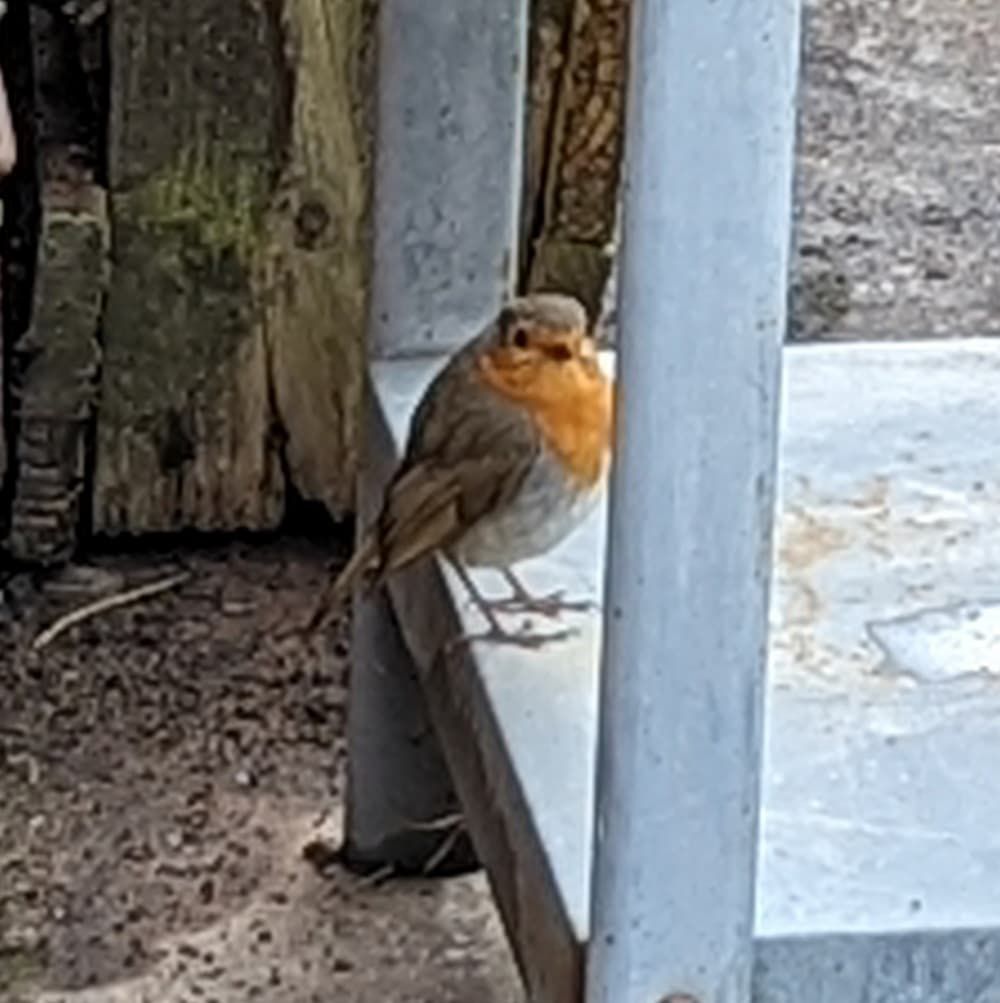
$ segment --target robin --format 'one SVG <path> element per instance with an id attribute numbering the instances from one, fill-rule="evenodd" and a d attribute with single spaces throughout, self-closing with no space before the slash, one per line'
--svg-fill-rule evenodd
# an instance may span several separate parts
<path id="1" fill-rule="evenodd" d="M 613 383 L 601 372 L 584 307 L 571 296 L 551 293 L 514 298 L 476 338 L 456 352 L 428 386 L 414 413 L 404 456 L 386 489 L 378 518 L 364 535 L 352 559 L 326 593 L 310 623 L 317 626 L 330 599 L 341 600 L 359 583 L 364 592 L 379 586 L 391 574 L 436 551 L 448 558 L 491 626 L 486 637 L 529 644 L 524 635 L 505 632 L 495 614 L 497 610 L 535 612 L 551 616 L 587 605 L 563 601 L 559 593 L 536 599 L 513 573 L 512 565 L 548 551 L 570 533 L 595 506 L 609 465 L 613 415 Z M 513 591 L 508 600 L 485 600 L 476 589 L 464 567 L 487 567 L 501 571 Z"/>

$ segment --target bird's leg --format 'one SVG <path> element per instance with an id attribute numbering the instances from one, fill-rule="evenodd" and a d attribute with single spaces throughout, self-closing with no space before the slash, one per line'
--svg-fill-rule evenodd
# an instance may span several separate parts
<path id="1" fill-rule="evenodd" d="M 596 607 L 591 600 L 566 600 L 562 589 L 540 596 L 533 596 L 510 568 L 501 568 L 500 570 L 511 589 L 511 596 L 506 599 L 491 601 L 493 608 L 502 612 L 515 612 L 534 613 L 554 619 L 564 612 L 585 612 Z"/>
<path id="2" fill-rule="evenodd" d="M 481 640 L 512 644 L 535 650 L 547 643 L 566 639 L 573 633 L 569 629 L 543 634 L 531 633 L 524 629 L 517 631 L 510 631 L 502 625 L 495 611 L 498 602 L 486 598 L 481 594 L 467 571 L 457 559 L 448 556 L 449 562 L 455 570 L 476 606 L 488 623 L 488 630 L 478 633 L 465 635 L 456 641 L 468 641 Z"/>

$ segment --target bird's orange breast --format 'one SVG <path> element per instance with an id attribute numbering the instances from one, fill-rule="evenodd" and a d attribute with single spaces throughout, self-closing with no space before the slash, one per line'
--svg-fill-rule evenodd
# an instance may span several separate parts
<path id="1" fill-rule="evenodd" d="M 488 354 L 480 360 L 479 372 L 485 383 L 513 404 L 523 409 L 534 422 L 546 446 L 561 460 L 568 475 L 582 487 L 592 487 L 603 476 L 609 453 L 613 428 L 613 386 L 593 359 L 577 359 L 567 362 L 540 360 L 534 365 L 508 369 L 494 364 Z"/>

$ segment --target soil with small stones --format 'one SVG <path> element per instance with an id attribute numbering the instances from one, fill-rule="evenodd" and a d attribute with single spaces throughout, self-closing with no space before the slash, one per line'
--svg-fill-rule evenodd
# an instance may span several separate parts
<path id="1" fill-rule="evenodd" d="M 228 544 L 210 550 L 105 557 L 47 579 L 19 574 L 5 582 L 0 629 L 0 1001 L 283 1000 L 516 1003 L 520 991 L 481 875 L 436 882 L 400 881 L 377 887 L 336 869 L 319 875 L 302 856 L 311 839 L 338 839 L 347 677 L 347 620 L 342 613 L 323 635 L 308 637 L 302 629 L 329 566 L 320 549 L 304 540 Z M 169 592 L 99 614 L 67 630 L 39 652 L 31 647 L 40 630 L 70 610 L 180 572 L 189 577 Z"/>

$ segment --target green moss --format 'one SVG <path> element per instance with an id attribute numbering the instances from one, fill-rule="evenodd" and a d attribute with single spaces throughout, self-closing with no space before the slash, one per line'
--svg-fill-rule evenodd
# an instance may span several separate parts
<path id="1" fill-rule="evenodd" d="M 106 426 L 146 425 L 145 432 L 159 438 L 169 414 L 188 413 L 197 398 L 206 399 L 232 383 L 231 359 L 254 328 L 254 312 L 260 305 L 253 292 L 253 275 L 259 249 L 266 239 L 265 228 L 271 193 L 268 161 L 218 141 L 182 148 L 170 162 L 130 190 L 113 195 L 115 266 L 105 320 L 105 375 L 102 411 Z"/>
<path id="2" fill-rule="evenodd" d="M 203 143 L 180 150 L 175 160 L 149 178 L 131 193 L 136 222 L 151 229 L 180 227 L 193 233 L 196 243 L 217 256 L 234 251 L 243 266 L 248 267 L 261 235 L 261 228 L 269 197 L 268 178 L 260 163 L 218 143 L 207 146 Z"/>

